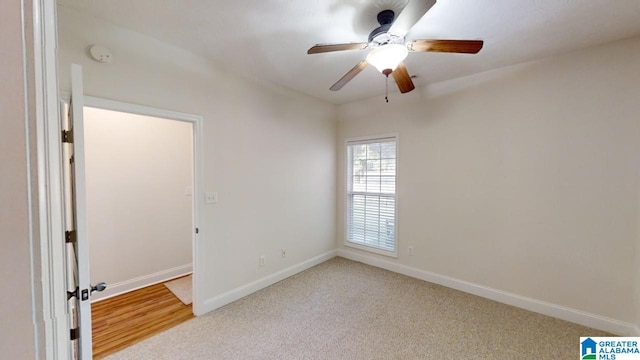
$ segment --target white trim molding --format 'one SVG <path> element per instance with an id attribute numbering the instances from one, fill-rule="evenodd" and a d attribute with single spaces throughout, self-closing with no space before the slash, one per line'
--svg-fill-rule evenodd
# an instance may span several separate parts
<path id="1" fill-rule="evenodd" d="M 30 2 L 23 1 L 23 20 L 30 18 L 33 27 L 31 34 L 24 34 L 25 64 L 29 62 L 29 56 L 33 56 L 33 68 L 25 68 L 25 80 L 33 76 L 33 83 L 28 96 L 28 111 L 35 120 L 30 124 L 35 124 L 35 139 L 29 139 L 29 151 L 37 150 L 29 156 L 35 158 L 37 163 L 37 172 L 29 174 L 30 182 L 37 183 L 37 192 L 31 192 L 32 231 L 31 235 L 33 290 L 33 319 L 36 329 L 35 357 L 50 359 L 67 359 L 71 357 L 66 295 L 66 272 L 64 266 L 64 206 L 62 192 L 62 170 L 60 142 L 60 126 L 58 106 L 56 3 L 52 1 L 35 0 Z"/>
<path id="2" fill-rule="evenodd" d="M 204 301 L 204 305 L 201 312 L 195 314 L 199 316 L 233 302 L 271 285 L 333 258 L 336 256 L 336 249 L 330 251 L 269 275 L 263 278 L 208 299 Z"/>
<path id="3" fill-rule="evenodd" d="M 429 282 L 437 284 L 509 305 L 585 326 L 621 335 L 632 336 L 638 336 L 639 328 L 632 324 L 570 308 L 484 286 L 435 273 L 377 258 L 367 254 L 363 254 L 349 249 L 337 249 L 337 256 L 356 261 Z"/>
<path id="4" fill-rule="evenodd" d="M 184 265 L 142 276 L 113 284 L 109 284 L 105 290 L 94 294 L 91 299 L 91 303 L 93 303 L 149 286 L 187 275 L 192 273 L 193 269 L 192 263 Z"/>

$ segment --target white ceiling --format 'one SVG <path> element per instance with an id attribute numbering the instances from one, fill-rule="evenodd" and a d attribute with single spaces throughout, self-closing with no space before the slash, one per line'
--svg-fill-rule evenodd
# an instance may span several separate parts
<path id="1" fill-rule="evenodd" d="M 366 51 L 348 51 L 309 55 L 305 54 L 308 48 L 318 43 L 363 42 L 377 25 L 376 13 L 388 8 L 399 12 L 408 0 L 239 0 L 235 1 L 183 0 L 58 0 L 58 3 L 106 20 L 116 25 L 136 31 L 204 56 L 232 71 L 263 79 L 317 98 L 339 104 L 384 94 L 384 77 L 370 66 L 338 92 L 329 91 L 329 87 L 366 56 Z M 439 0 L 407 35 L 405 39 L 484 39 L 484 49 L 477 55 L 434 53 L 410 53 L 405 63 L 417 87 L 513 64 L 520 63 L 640 34 L 640 0 Z M 397 90 L 391 82 L 390 89 Z"/>

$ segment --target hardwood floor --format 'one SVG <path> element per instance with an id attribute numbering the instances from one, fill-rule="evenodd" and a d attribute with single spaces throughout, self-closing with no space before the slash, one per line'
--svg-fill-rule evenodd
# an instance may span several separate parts
<path id="1" fill-rule="evenodd" d="M 185 305 L 167 289 L 164 285 L 161 283 L 92 304 L 92 313 L 93 349 L 94 359 L 100 359 L 190 319 L 194 317 L 191 305 Z"/>

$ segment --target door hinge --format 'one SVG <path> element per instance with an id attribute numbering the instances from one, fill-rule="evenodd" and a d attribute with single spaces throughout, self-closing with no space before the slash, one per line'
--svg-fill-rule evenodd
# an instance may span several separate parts
<path id="1" fill-rule="evenodd" d="M 66 243 L 76 243 L 77 238 L 76 235 L 76 231 L 74 230 L 70 231 L 65 231 L 65 239 Z"/>
<path id="2" fill-rule="evenodd" d="M 68 301 L 74 297 L 78 298 L 79 289 L 77 286 L 74 291 L 67 291 L 67 301 Z"/>
<path id="3" fill-rule="evenodd" d="M 65 143 L 73 143 L 73 130 L 62 130 L 62 142 Z"/>
<path id="4" fill-rule="evenodd" d="M 80 335 L 80 333 L 79 328 L 72 328 L 74 329 L 70 329 L 70 340 L 73 341 L 79 339 Z"/>

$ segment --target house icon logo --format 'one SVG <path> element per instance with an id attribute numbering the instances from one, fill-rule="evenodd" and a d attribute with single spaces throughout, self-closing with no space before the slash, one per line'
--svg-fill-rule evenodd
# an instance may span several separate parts
<path id="1" fill-rule="evenodd" d="M 589 338 L 587 338 L 581 342 L 581 359 L 584 360 L 595 360 L 596 358 L 596 343 L 593 339 Z"/>

